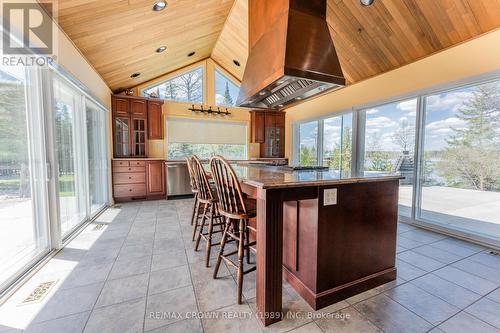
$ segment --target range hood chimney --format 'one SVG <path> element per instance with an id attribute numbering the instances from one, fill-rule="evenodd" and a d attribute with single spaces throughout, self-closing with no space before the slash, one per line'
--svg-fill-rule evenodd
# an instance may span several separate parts
<path id="1" fill-rule="evenodd" d="M 311 97 L 327 90 L 339 88 L 345 86 L 345 81 L 326 20 L 326 0 L 249 0 L 249 45 L 250 51 L 243 78 L 237 103 L 238 106 L 254 108 L 273 109 L 280 109 L 291 103 Z"/>

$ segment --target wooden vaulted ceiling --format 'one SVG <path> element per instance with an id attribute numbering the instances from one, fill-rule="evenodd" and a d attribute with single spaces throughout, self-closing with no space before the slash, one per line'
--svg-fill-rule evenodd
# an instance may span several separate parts
<path id="1" fill-rule="evenodd" d="M 152 12 L 153 0 L 96 0 L 90 1 L 58 0 L 58 22 L 67 34 L 114 91 L 136 85 L 208 57 L 212 58 L 238 79 L 242 78 L 248 54 L 248 0 L 167 0 L 169 6 L 161 12 Z M 500 27 L 500 0 L 376 0 L 372 6 L 366 7 L 360 5 L 359 0 L 327 0 L 327 21 L 345 76 L 350 84 L 402 66 Z M 163 45 L 167 45 L 167 51 L 160 54 L 155 53 L 155 49 Z M 141 76 L 135 79 L 129 78 L 133 72 L 141 72 Z M 195 57 L 186 57 L 190 51 L 196 51 Z M 232 60 L 240 62 L 241 66 L 236 66 Z"/>

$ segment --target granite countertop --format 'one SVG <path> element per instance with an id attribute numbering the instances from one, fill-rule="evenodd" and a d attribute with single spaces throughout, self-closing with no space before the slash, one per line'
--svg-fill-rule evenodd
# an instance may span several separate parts
<path id="1" fill-rule="evenodd" d="M 265 189 L 310 186 L 343 184 L 367 182 L 373 182 L 395 180 L 404 178 L 397 174 L 379 174 L 367 173 L 360 175 L 352 176 L 349 174 L 342 174 L 334 170 L 306 170 L 298 171 L 286 170 L 280 167 L 266 166 L 242 165 L 233 166 L 240 180 L 245 183 L 252 186 Z"/>

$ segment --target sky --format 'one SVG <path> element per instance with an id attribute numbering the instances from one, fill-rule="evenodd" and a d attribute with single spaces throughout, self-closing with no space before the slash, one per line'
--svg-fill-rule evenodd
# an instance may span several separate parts
<path id="1" fill-rule="evenodd" d="M 443 150 L 447 145 L 446 140 L 453 132 L 452 128 L 464 128 L 464 123 L 454 115 L 472 96 L 473 86 L 430 96 L 426 100 L 426 108 L 425 137 L 424 142 L 426 150 Z M 417 99 L 408 100 L 374 107 L 366 110 L 366 147 L 378 147 L 373 149 L 388 151 L 400 151 L 401 147 L 394 141 L 394 133 L 400 128 L 402 123 L 414 127 L 416 122 Z M 329 147 L 336 143 L 340 143 L 341 132 L 340 117 L 325 119 L 324 126 L 324 147 Z M 315 145 L 316 138 L 313 130 L 316 126 L 316 122 L 301 124 L 300 133 L 300 144 L 310 146 Z M 345 121 L 351 117 L 343 117 Z"/>

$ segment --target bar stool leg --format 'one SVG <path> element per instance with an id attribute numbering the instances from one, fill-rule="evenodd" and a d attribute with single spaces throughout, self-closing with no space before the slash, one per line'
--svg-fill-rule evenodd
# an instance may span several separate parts
<path id="1" fill-rule="evenodd" d="M 217 277 L 218 272 L 222 259 L 223 253 L 224 255 L 224 250 L 227 239 L 227 234 L 229 230 L 231 223 L 230 219 L 228 218 L 227 217 L 225 227 L 221 241 L 217 260 L 213 275 L 213 278 L 216 279 Z"/>
<path id="2" fill-rule="evenodd" d="M 194 194 L 194 199 L 193 210 L 191 220 L 191 224 L 192 226 L 195 220 L 195 214 L 197 217 L 198 210 L 198 206 L 199 208 L 197 197 L 197 193 Z"/>
<path id="3" fill-rule="evenodd" d="M 250 264 L 250 248 L 248 246 L 250 243 L 250 233 L 248 228 L 246 228 L 246 236 L 245 234 L 246 240 L 246 246 L 247 244 L 246 253 L 246 258 L 247 264 Z M 247 222 L 248 224 L 248 221 Z"/>
<path id="4" fill-rule="evenodd" d="M 238 254 L 238 264 L 237 277 L 238 299 L 238 304 L 242 304 L 242 298 L 243 276 L 243 265 L 244 251 L 245 239 L 244 220 L 240 220 L 239 223 L 239 231 Z"/>
<path id="5" fill-rule="evenodd" d="M 212 242 L 212 236 L 213 228 L 214 216 L 215 204 L 212 204 L 210 208 L 210 219 L 208 227 L 208 231 L 206 249 L 206 267 L 209 267 L 210 256 L 211 252 Z"/>
<path id="6" fill-rule="evenodd" d="M 198 251 L 198 249 L 201 237 L 201 233 L 203 232 L 206 219 L 207 218 L 208 204 L 205 204 L 203 211 L 203 215 L 200 227 L 198 231 L 197 232 L 196 242 L 195 247 L 195 251 Z M 196 229 L 197 229 L 195 225 L 195 235 L 196 233 Z M 193 237 L 195 236 L 194 234 Z"/>

